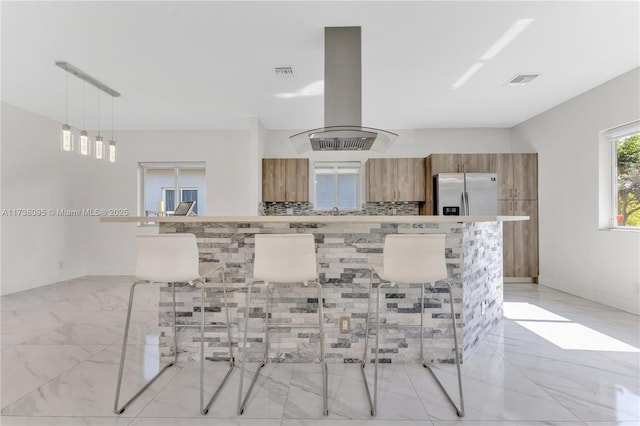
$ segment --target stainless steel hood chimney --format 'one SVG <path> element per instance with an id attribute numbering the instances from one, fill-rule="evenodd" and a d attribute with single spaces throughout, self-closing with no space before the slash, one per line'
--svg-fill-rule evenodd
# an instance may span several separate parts
<path id="1" fill-rule="evenodd" d="M 325 60 L 324 107 L 325 127 L 307 131 L 291 136 L 290 139 L 297 153 L 301 153 L 311 150 L 317 151 L 372 150 L 379 152 L 385 152 L 398 136 L 394 133 L 378 129 L 361 126 L 362 97 L 361 92 L 361 27 L 325 27 Z"/>

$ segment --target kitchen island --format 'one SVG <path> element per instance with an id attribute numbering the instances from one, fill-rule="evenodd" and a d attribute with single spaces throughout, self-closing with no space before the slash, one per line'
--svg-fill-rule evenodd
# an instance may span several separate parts
<path id="1" fill-rule="evenodd" d="M 254 243 L 254 235 L 258 233 L 312 233 L 315 237 L 320 282 L 323 286 L 326 342 L 326 357 L 329 362 L 357 362 L 362 358 L 369 291 L 369 265 L 381 265 L 384 238 L 387 234 L 406 233 L 446 233 L 447 280 L 453 287 L 459 337 L 463 356 L 487 334 L 488 330 L 501 320 L 503 295 L 502 252 L 502 221 L 528 220 L 524 216 L 269 216 L 247 217 L 127 217 L 101 218 L 101 222 L 157 222 L 161 233 L 194 233 L 197 238 L 201 262 L 224 262 L 226 270 L 232 322 L 243 324 L 247 283 L 252 279 Z M 443 288 L 426 289 L 425 304 L 425 359 L 437 362 L 449 362 L 453 360 L 451 323 L 448 308 L 448 291 Z M 296 323 L 315 322 L 318 301 L 313 290 L 299 285 L 276 285 L 272 291 L 272 314 L 275 321 Z M 272 332 L 269 343 L 269 357 L 275 361 L 311 361 L 317 358 L 319 337 L 315 329 L 290 328 Z M 394 322 L 420 324 L 420 285 L 402 285 L 384 292 L 381 317 L 389 324 Z M 419 330 L 389 327 L 381 337 L 381 362 L 416 361 L 419 357 Z M 254 288 L 256 301 L 250 313 L 249 337 L 251 358 L 258 359 L 264 348 L 262 338 L 264 287 Z M 179 322 L 200 324 L 199 292 L 180 284 L 177 288 L 178 316 Z M 163 353 L 170 353 L 170 289 L 165 285 L 161 290 L 160 306 L 161 344 Z M 211 283 L 205 313 L 207 322 L 222 322 L 221 286 Z M 212 330 L 206 332 L 207 350 L 204 356 L 216 359 L 225 358 L 226 333 Z M 179 335 L 179 347 L 195 360 L 199 353 L 199 335 L 196 329 L 184 329 Z M 341 334 L 338 324 L 341 317 L 349 317 L 350 331 Z M 237 347 L 240 334 L 234 326 L 233 347 Z M 380 281 L 374 274 L 374 287 Z"/>

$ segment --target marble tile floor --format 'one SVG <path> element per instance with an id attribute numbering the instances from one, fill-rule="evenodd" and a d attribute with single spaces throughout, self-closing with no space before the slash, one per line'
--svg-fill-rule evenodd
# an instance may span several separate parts
<path id="1" fill-rule="evenodd" d="M 243 416 L 235 415 L 239 367 L 232 373 L 232 377 L 206 417 L 198 413 L 198 364 L 182 361 L 168 371 L 119 417 L 111 413 L 129 288 L 131 277 L 86 277 L 1 297 L 1 322 L 0 333 L 1 364 L 0 425 L 46 425 L 57 426 L 80 425 L 154 425 L 357 426 L 445 426 L 464 425 L 540 426 L 544 425 L 577 426 L 640 426 L 640 317 L 541 286 L 529 285 L 505 285 L 505 318 L 471 354 L 463 369 L 466 417 L 460 420 L 426 370 L 416 364 L 380 365 L 378 417 L 371 418 L 358 364 L 329 364 L 329 417 L 322 417 L 320 370 L 319 364 L 267 364 Z M 134 317 L 122 394 L 129 394 L 158 368 L 157 289 L 141 287 Z M 212 392 L 228 366 L 219 363 L 207 363 L 207 392 Z M 454 366 L 438 366 L 440 380 L 456 395 L 456 378 Z M 246 375 L 247 381 L 257 365 L 248 365 Z M 581 340 L 577 338 L 575 329 L 585 333 Z M 369 365 L 366 372 L 372 379 L 373 367 Z"/>

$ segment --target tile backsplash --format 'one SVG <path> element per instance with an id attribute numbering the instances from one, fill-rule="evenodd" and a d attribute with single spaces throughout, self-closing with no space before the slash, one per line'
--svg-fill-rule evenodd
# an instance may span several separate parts
<path id="1" fill-rule="evenodd" d="M 402 216 L 419 215 L 420 202 L 380 202 L 378 203 L 363 203 L 361 210 L 340 210 L 338 215 L 345 216 L 370 215 L 397 215 Z M 318 211 L 314 210 L 313 203 L 305 202 L 265 202 L 259 204 L 258 210 L 260 215 L 275 216 L 319 216 L 332 215 L 333 211 Z"/>

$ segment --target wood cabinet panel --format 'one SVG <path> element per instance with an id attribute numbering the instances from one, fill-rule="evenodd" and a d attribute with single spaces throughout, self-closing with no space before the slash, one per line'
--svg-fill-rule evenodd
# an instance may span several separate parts
<path id="1" fill-rule="evenodd" d="M 418 201 L 424 201 L 425 197 L 425 166 L 423 158 L 385 158 L 379 159 L 368 159 L 366 167 L 368 187 L 367 190 L 367 201 L 372 202 Z"/>
<path id="2" fill-rule="evenodd" d="M 262 159 L 262 200 L 265 202 L 308 202 L 309 168 L 309 159 Z"/>
<path id="3" fill-rule="evenodd" d="M 397 190 L 396 201 L 416 201 L 420 202 L 425 200 L 425 163 L 423 158 L 401 158 L 397 159 Z"/>
<path id="4" fill-rule="evenodd" d="M 459 159 L 460 171 L 467 173 L 486 173 L 491 172 L 491 154 L 460 154 Z"/>
<path id="5" fill-rule="evenodd" d="M 513 275 L 507 276 L 522 277 L 538 277 L 538 225 L 537 200 L 514 200 L 513 205 L 514 215 L 521 216 L 529 216 L 531 220 L 525 221 L 513 222 L 513 242 L 514 246 Z"/>
<path id="6" fill-rule="evenodd" d="M 279 202 L 286 201 L 286 164 L 285 159 L 263 159 L 262 164 L 262 197 L 263 201 Z"/>
<path id="7" fill-rule="evenodd" d="M 498 181 L 498 195 L 499 199 L 537 199 L 537 154 L 497 154 L 493 155 L 493 161 Z"/>
<path id="8" fill-rule="evenodd" d="M 286 201 L 295 202 L 309 202 L 309 159 L 288 159 L 286 163 Z"/>
<path id="9" fill-rule="evenodd" d="M 368 195 L 367 200 L 371 202 L 395 201 L 397 186 L 397 162 L 393 159 L 381 159 L 369 159 L 367 163 Z"/>
<path id="10" fill-rule="evenodd" d="M 537 177 L 538 173 L 537 166 L 537 154 L 513 154 L 512 157 L 513 183 L 513 199 L 525 199 L 530 200 L 537 199 Z"/>
<path id="11" fill-rule="evenodd" d="M 493 158 L 495 165 L 495 171 L 497 175 L 498 187 L 498 199 L 511 199 L 513 196 L 513 169 L 512 154 L 494 154 Z"/>
<path id="12" fill-rule="evenodd" d="M 502 222 L 503 230 L 503 277 L 511 277 L 515 276 L 514 273 L 514 222 Z M 513 201 L 509 200 L 499 200 L 499 214 L 508 216 L 513 215 Z"/>

